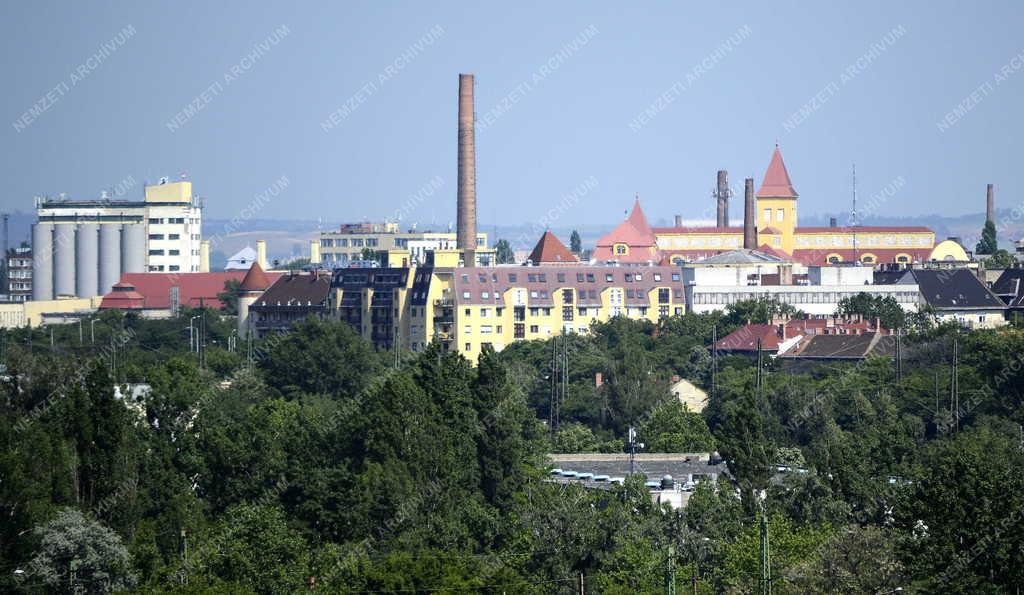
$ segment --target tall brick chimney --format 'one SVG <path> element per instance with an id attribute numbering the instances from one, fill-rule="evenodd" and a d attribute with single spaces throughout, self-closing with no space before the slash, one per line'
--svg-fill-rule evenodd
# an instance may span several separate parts
<path id="1" fill-rule="evenodd" d="M 744 220 L 743 224 L 744 232 L 744 241 L 743 245 L 745 249 L 757 249 L 756 216 L 754 198 L 754 182 L 753 178 L 746 178 L 744 192 Z"/>
<path id="2" fill-rule="evenodd" d="M 476 247 L 476 208 L 474 118 L 474 76 L 470 74 L 459 74 L 458 131 L 457 231 L 457 249 L 464 251 L 466 266 L 473 266 L 472 255 Z"/>
<path id="3" fill-rule="evenodd" d="M 729 223 L 728 212 L 729 186 L 728 185 L 728 172 L 725 170 L 719 170 L 717 173 L 717 188 L 716 192 L 717 204 L 717 219 L 716 223 L 718 227 L 728 227 Z"/>
<path id="4" fill-rule="evenodd" d="M 994 206 L 994 188 L 992 183 L 988 184 L 987 183 L 986 203 L 986 220 L 995 223 Z"/>

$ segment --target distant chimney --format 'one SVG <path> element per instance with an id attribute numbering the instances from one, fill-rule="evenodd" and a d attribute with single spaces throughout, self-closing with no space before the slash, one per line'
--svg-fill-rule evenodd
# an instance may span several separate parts
<path id="1" fill-rule="evenodd" d="M 755 217 L 756 217 L 754 201 L 754 182 L 753 178 L 745 178 L 744 229 L 744 234 L 743 247 L 746 249 L 757 249 L 757 237 Z"/>
<path id="2" fill-rule="evenodd" d="M 459 74 L 458 126 L 457 221 L 457 248 L 471 255 L 475 251 L 476 245 L 475 144 L 474 137 L 475 126 L 474 117 L 474 76 L 470 74 Z M 472 260 L 467 256 L 466 261 L 467 266 L 472 266 Z"/>
<path id="3" fill-rule="evenodd" d="M 987 184 L 986 202 L 986 220 L 995 223 L 994 206 L 994 188 L 992 183 Z"/>
<path id="4" fill-rule="evenodd" d="M 675 227 L 682 227 L 683 223 L 683 219 L 681 215 L 675 215 L 674 218 Z"/>
<path id="5" fill-rule="evenodd" d="M 728 214 L 728 201 L 729 195 L 728 178 L 728 174 L 726 170 L 719 170 L 717 173 L 717 188 L 716 192 L 717 204 L 717 227 L 728 227 L 729 223 Z"/>
<path id="6" fill-rule="evenodd" d="M 832 228 L 836 228 L 837 226 L 837 218 L 835 217 L 830 217 L 829 222 L 829 227 Z"/>

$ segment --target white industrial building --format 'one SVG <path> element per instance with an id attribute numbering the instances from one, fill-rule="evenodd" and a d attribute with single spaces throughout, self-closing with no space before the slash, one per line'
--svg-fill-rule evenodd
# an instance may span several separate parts
<path id="1" fill-rule="evenodd" d="M 36 198 L 37 222 L 33 227 L 33 300 L 47 300 L 62 296 L 92 297 L 106 294 L 124 273 L 159 272 L 198 272 L 208 270 L 208 245 L 201 240 L 202 200 L 192 195 L 191 181 L 169 182 L 165 178 L 158 184 L 145 186 L 143 201 L 101 199 L 93 200 L 77 200 Z"/>
<path id="2" fill-rule="evenodd" d="M 917 284 L 891 285 L 875 285 L 872 267 L 855 265 L 813 266 L 805 267 L 788 262 L 774 256 L 751 250 L 738 250 L 720 254 L 682 267 L 682 278 L 688 310 L 697 313 L 705 313 L 724 309 L 731 304 L 747 300 L 767 299 L 789 304 L 811 316 L 829 316 L 835 314 L 840 300 L 862 293 L 885 297 L 891 295 L 906 312 L 915 311 L 921 301 Z"/>

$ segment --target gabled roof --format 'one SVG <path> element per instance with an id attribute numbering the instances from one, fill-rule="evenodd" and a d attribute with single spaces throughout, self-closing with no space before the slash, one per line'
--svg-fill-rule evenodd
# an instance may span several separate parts
<path id="1" fill-rule="evenodd" d="M 783 161 L 779 147 L 776 145 L 769 165 L 760 188 L 756 195 L 759 198 L 797 198 L 798 194 L 793 187 L 787 170 Z"/>
<path id="2" fill-rule="evenodd" d="M 921 296 L 933 307 L 944 309 L 1003 309 L 1006 305 L 968 269 L 914 269 L 913 273 L 918 285 Z"/>
<path id="3" fill-rule="evenodd" d="M 742 351 L 747 352 L 756 351 L 758 347 L 758 339 L 760 339 L 762 351 L 776 352 L 779 347 L 779 331 L 777 326 L 770 324 L 748 324 L 738 329 L 715 343 L 715 349 L 722 351 Z"/>
<path id="4" fill-rule="evenodd" d="M 128 282 L 122 281 L 113 285 L 111 291 L 102 298 L 99 308 L 104 309 L 136 310 L 144 308 L 144 297 L 135 290 L 135 286 Z"/>
<path id="5" fill-rule="evenodd" d="M 593 256 L 598 261 L 616 260 L 626 263 L 644 263 L 648 261 L 658 262 L 661 258 L 656 249 L 657 242 L 655 234 L 649 225 L 637 199 L 629 216 L 613 230 L 598 240 Z M 626 244 L 630 249 L 628 254 L 623 255 L 615 254 L 613 248 L 617 244 Z"/>
<path id="6" fill-rule="evenodd" d="M 260 292 L 264 291 L 270 286 L 271 282 L 258 262 L 253 262 L 243 278 L 239 288 L 240 291 L 249 292 Z"/>
<path id="7" fill-rule="evenodd" d="M 225 270 L 248 270 L 250 264 L 256 261 L 257 257 L 257 253 L 255 249 L 247 245 L 238 252 L 227 259 Z"/>
<path id="8" fill-rule="evenodd" d="M 783 250 L 775 248 L 767 244 L 763 244 L 757 248 L 759 252 L 772 256 L 784 262 L 792 262 L 794 258 Z"/>
<path id="9" fill-rule="evenodd" d="M 565 264 L 578 262 L 578 258 L 569 251 L 562 242 L 561 243 L 551 231 L 545 231 L 528 258 L 535 264 L 550 263 L 561 264 Z"/>
<path id="10" fill-rule="evenodd" d="M 1019 308 L 1024 306 L 1024 269 L 1020 268 L 1010 268 L 1004 270 L 992 287 L 992 291 L 1000 297 L 1004 303 L 1013 308 Z"/>
<path id="11" fill-rule="evenodd" d="M 225 283 L 230 280 L 241 281 L 245 273 L 241 271 L 224 271 L 226 272 L 190 273 L 124 273 L 119 284 L 130 284 L 141 297 L 144 309 L 169 309 L 171 304 L 170 297 L 172 288 L 177 287 L 179 304 L 183 306 L 196 307 L 203 306 L 220 309 L 223 305 L 217 296 L 224 291 Z M 105 304 L 116 304 L 115 289 L 104 296 L 100 309 L 119 307 Z M 282 273 L 264 273 L 271 281 L 276 280 Z M 115 302 L 107 302 L 107 297 L 115 298 Z"/>
<path id="12" fill-rule="evenodd" d="M 893 336 L 877 332 L 871 332 L 862 334 L 843 334 L 811 335 L 800 342 L 784 354 L 779 354 L 782 358 L 836 360 L 860 360 L 865 358 L 869 355 L 893 356 L 895 342 Z"/>
<path id="13" fill-rule="evenodd" d="M 697 264 L 706 265 L 725 265 L 748 264 L 775 264 L 784 263 L 786 260 L 760 250 L 740 249 L 736 249 L 711 256 L 698 261 Z"/>

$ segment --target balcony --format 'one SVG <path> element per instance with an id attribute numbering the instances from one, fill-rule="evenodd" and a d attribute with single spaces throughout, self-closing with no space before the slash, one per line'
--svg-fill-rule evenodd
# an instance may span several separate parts
<path id="1" fill-rule="evenodd" d="M 454 300 L 449 297 L 445 297 L 438 299 L 434 300 L 434 307 L 450 307 L 454 306 Z"/>

